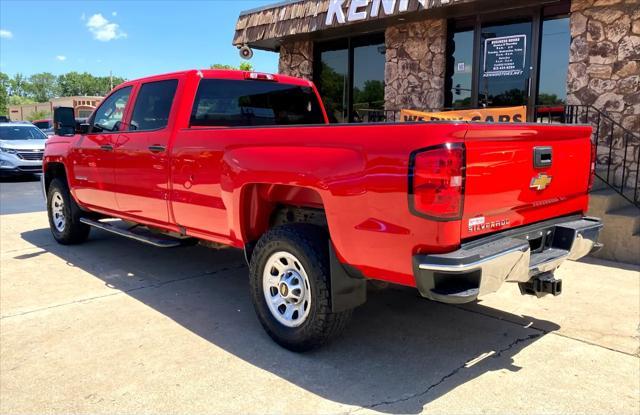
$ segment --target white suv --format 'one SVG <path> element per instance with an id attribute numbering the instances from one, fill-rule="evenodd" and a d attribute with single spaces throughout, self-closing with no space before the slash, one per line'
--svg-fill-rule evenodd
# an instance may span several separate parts
<path id="1" fill-rule="evenodd" d="M 40 173 L 42 170 L 42 161 L 47 135 L 32 124 L 20 123 L 0 123 L 0 174 L 19 174 Z"/>

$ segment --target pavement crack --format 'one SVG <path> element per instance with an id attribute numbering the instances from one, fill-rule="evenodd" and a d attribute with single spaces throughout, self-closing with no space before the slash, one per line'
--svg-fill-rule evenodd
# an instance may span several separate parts
<path id="1" fill-rule="evenodd" d="M 423 390 L 410 395 L 395 399 L 382 401 L 372 404 L 366 405 L 351 411 L 347 412 L 348 414 L 355 413 L 364 409 L 373 409 L 382 406 L 387 406 L 409 401 L 423 397 L 429 394 L 434 389 L 441 385 L 449 379 L 453 377 L 463 369 L 467 368 L 467 363 L 472 359 L 468 359 L 463 363 L 455 368 L 427 387 Z M 504 353 L 521 343 L 531 341 L 548 333 L 541 331 L 518 338 L 491 356 L 492 359 L 500 358 Z"/>
<path id="2" fill-rule="evenodd" d="M 90 302 L 95 300 L 134 292 L 151 288 L 159 288 L 171 284 L 200 278 L 209 276 L 228 271 L 238 270 L 247 267 L 243 262 L 226 267 L 217 269 L 213 271 L 207 271 L 197 274 L 185 277 L 165 281 L 157 282 L 142 286 L 101 295 L 79 299 L 65 303 L 57 304 L 45 307 L 8 315 L 0 316 L 0 320 L 17 317 L 39 312 L 62 307 L 70 305 Z"/>

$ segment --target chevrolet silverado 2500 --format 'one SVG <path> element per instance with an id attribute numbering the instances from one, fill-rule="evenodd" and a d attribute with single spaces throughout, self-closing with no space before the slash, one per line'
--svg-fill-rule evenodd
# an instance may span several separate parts
<path id="1" fill-rule="evenodd" d="M 260 323 L 278 344 L 298 352 L 322 345 L 344 327 L 353 309 L 365 301 L 367 279 L 415 287 L 424 298 L 447 303 L 466 303 L 498 290 L 504 282 L 517 282 L 524 295 L 560 294 L 562 284 L 552 274 L 564 260 L 581 258 L 596 248 L 601 221 L 585 216 L 594 167 L 590 127 L 528 124 L 422 123 L 329 125 L 320 97 L 312 82 L 285 76 L 236 71 L 194 70 L 129 81 L 114 89 L 85 124 L 76 126 L 71 109 L 56 109 L 56 135 L 48 140 L 45 152 L 43 181 L 51 232 L 61 245 L 85 242 L 92 226 L 160 247 L 174 247 L 193 239 L 244 249 L 250 272 L 250 292 Z M 113 217 L 137 226 L 122 227 Z"/>

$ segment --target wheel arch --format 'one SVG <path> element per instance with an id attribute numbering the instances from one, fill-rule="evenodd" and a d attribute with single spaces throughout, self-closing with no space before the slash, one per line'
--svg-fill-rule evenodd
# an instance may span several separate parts
<path id="1" fill-rule="evenodd" d="M 238 212 L 239 218 L 239 231 L 242 239 L 246 245 L 254 243 L 270 228 L 284 223 L 309 223 L 327 227 L 325 207 L 321 194 L 315 189 L 303 186 L 282 184 L 248 183 L 242 187 Z M 290 214 L 285 214 L 283 219 L 283 211 Z M 288 215 L 289 220 L 285 220 Z"/>
<path id="2" fill-rule="evenodd" d="M 54 178 L 58 178 L 63 179 L 68 187 L 69 183 L 67 174 L 66 169 L 64 164 L 60 162 L 49 162 L 45 164 L 45 169 L 43 172 L 43 186 L 44 194 L 46 195 L 48 191 L 50 185 Z"/>
<path id="3" fill-rule="evenodd" d="M 339 312 L 351 309 L 363 304 L 366 300 L 366 278 L 356 268 L 341 262 L 332 242 L 324 203 L 320 192 L 312 188 L 293 185 L 252 183 L 244 186 L 241 193 L 239 210 L 241 222 L 240 226 L 244 244 L 245 259 L 249 265 L 257 242 L 264 233 L 277 226 L 288 224 L 309 224 L 324 228 L 328 237 L 327 241 L 329 253 L 331 304 L 333 312 Z"/>

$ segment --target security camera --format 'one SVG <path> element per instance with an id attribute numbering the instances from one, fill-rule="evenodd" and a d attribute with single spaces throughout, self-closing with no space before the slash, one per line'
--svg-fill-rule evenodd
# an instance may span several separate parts
<path id="1" fill-rule="evenodd" d="M 251 48 L 249 46 L 245 45 L 241 47 L 240 46 L 239 51 L 240 57 L 246 60 L 250 60 L 253 56 L 253 52 Z"/>

